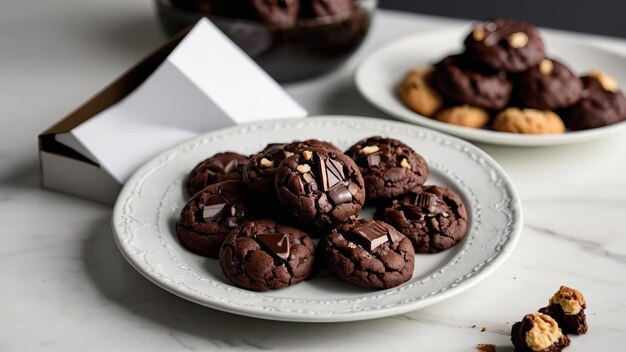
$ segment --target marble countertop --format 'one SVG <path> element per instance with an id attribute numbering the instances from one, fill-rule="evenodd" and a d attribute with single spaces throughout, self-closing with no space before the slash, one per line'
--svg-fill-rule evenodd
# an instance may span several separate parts
<path id="1" fill-rule="evenodd" d="M 164 40 L 157 24 L 151 1 L 84 1 L 56 0 L 34 5 L 32 1 L 13 2 L 0 12 L 0 136 L 0 226 L 3 230 L 3 244 L 0 248 L 0 351 L 149 350 L 300 350 L 377 351 L 384 350 L 472 351 L 478 342 L 499 345 L 498 351 L 511 351 L 509 333 L 512 323 L 541 306 L 562 283 L 583 291 L 588 303 L 589 334 L 573 339 L 570 351 L 620 351 L 626 331 L 626 236 L 622 227 L 626 213 L 626 134 L 577 145 L 542 148 L 515 148 L 480 145 L 502 165 L 514 181 L 521 196 L 525 215 L 525 226 L 518 247 L 503 266 L 477 286 L 449 300 L 409 314 L 363 322 L 332 324 L 301 324 L 266 321 L 241 317 L 205 308 L 179 298 L 155 286 L 134 270 L 117 250 L 110 228 L 111 207 L 41 189 L 39 185 L 36 135 L 70 111 Z M 287 90 L 313 114 L 324 113 L 384 116 L 359 97 L 350 78 L 359 57 L 355 58 L 340 70 L 315 80 L 287 85 Z M 358 57 L 395 37 L 458 23 L 447 19 L 380 11 L 375 19 L 374 30 Z M 626 54 L 626 41 L 582 35 L 581 39 Z"/>

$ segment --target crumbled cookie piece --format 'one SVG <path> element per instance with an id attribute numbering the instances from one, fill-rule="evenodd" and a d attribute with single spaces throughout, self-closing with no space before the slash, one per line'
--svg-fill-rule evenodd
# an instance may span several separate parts
<path id="1" fill-rule="evenodd" d="M 556 321 L 550 316 L 540 313 L 533 313 L 525 316 L 522 321 L 516 323 L 512 326 L 511 335 L 511 340 L 515 347 L 515 352 L 556 352 L 561 351 L 570 344 L 569 338 L 563 334 Z"/>
<path id="2" fill-rule="evenodd" d="M 580 335 L 586 333 L 588 329 L 585 312 L 586 304 L 584 297 L 581 292 L 566 286 L 561 286 L 557 292 L 550 298 L 549 305 L 540 309 L 539 312 L 551 316 L 559 325 L 564 334 L 573 334 Z"/>

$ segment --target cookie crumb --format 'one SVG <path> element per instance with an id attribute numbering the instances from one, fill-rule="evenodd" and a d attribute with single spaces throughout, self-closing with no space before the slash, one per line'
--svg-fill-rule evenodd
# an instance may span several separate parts
<path id="1" fill-rule="evenodd" d="M 480 331 L 483 332 L 487 331 L 487 328 L 483 326 Z"/>
<path id="2" fill-rule="evenodd" d="M 495 352 L 496 350 L 496 346 L 492 344 L 477 344 L 476 347 L 479 351 L 486 352 Z"/>

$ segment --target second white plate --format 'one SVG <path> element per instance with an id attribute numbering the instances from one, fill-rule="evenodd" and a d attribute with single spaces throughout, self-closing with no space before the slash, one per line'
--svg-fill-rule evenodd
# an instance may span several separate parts
<path id="1" fill-rule="evenodd" d="M 592 140 L 620 130 L 626 130 L 626 121 L 599 128 L 581 131 L 571 131 L 558 135 L 525 135 L 506 133 L 483 129 L 475 129 L 452 125 L 419 115 L 405 106 L 397 96 L 397 88 L 406 73 L 412 68 L 430 66 L 450 54 L 461 52 L 463 39 L 470 29 L 469 27 L 429 32 L 410 36 L 400 39 L 378 49 L 364 58 L 357 69 L 355 79 L 357 88 L 366 99 L 381 110 L 398 119 L 432 128 L 470 140 L 486 143 L 519 146 L 537 146 L 563 144 Z M 626 82 L 626 58 L 592 45 L 570 35 L 544 32 L 543 36 L 549 56 L 560 60 L 572 68 L 574 72 L 580 74 L 593 69 L 599 69 L 608 73 L 624 86 Z"/>

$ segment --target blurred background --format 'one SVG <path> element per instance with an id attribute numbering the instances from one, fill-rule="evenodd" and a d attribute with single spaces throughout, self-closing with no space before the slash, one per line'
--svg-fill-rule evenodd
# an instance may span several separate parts
<path id="1" fill-rule="evenodd" d="M 626 22 L 624 18 L 626 11 L 626 2 L 621 0 L 535 0 L 513 1 L 491 0 L 477 0 L 471 1 L 459 0 L 414 1 L 406 0 L 380 0 L 380 7 L 384 8 L 451 17 L 470 19 L 480 19 L 494 17 L 511 17 L 528 20 L 539 26 L 615 36 L 626 37 Z"/>

